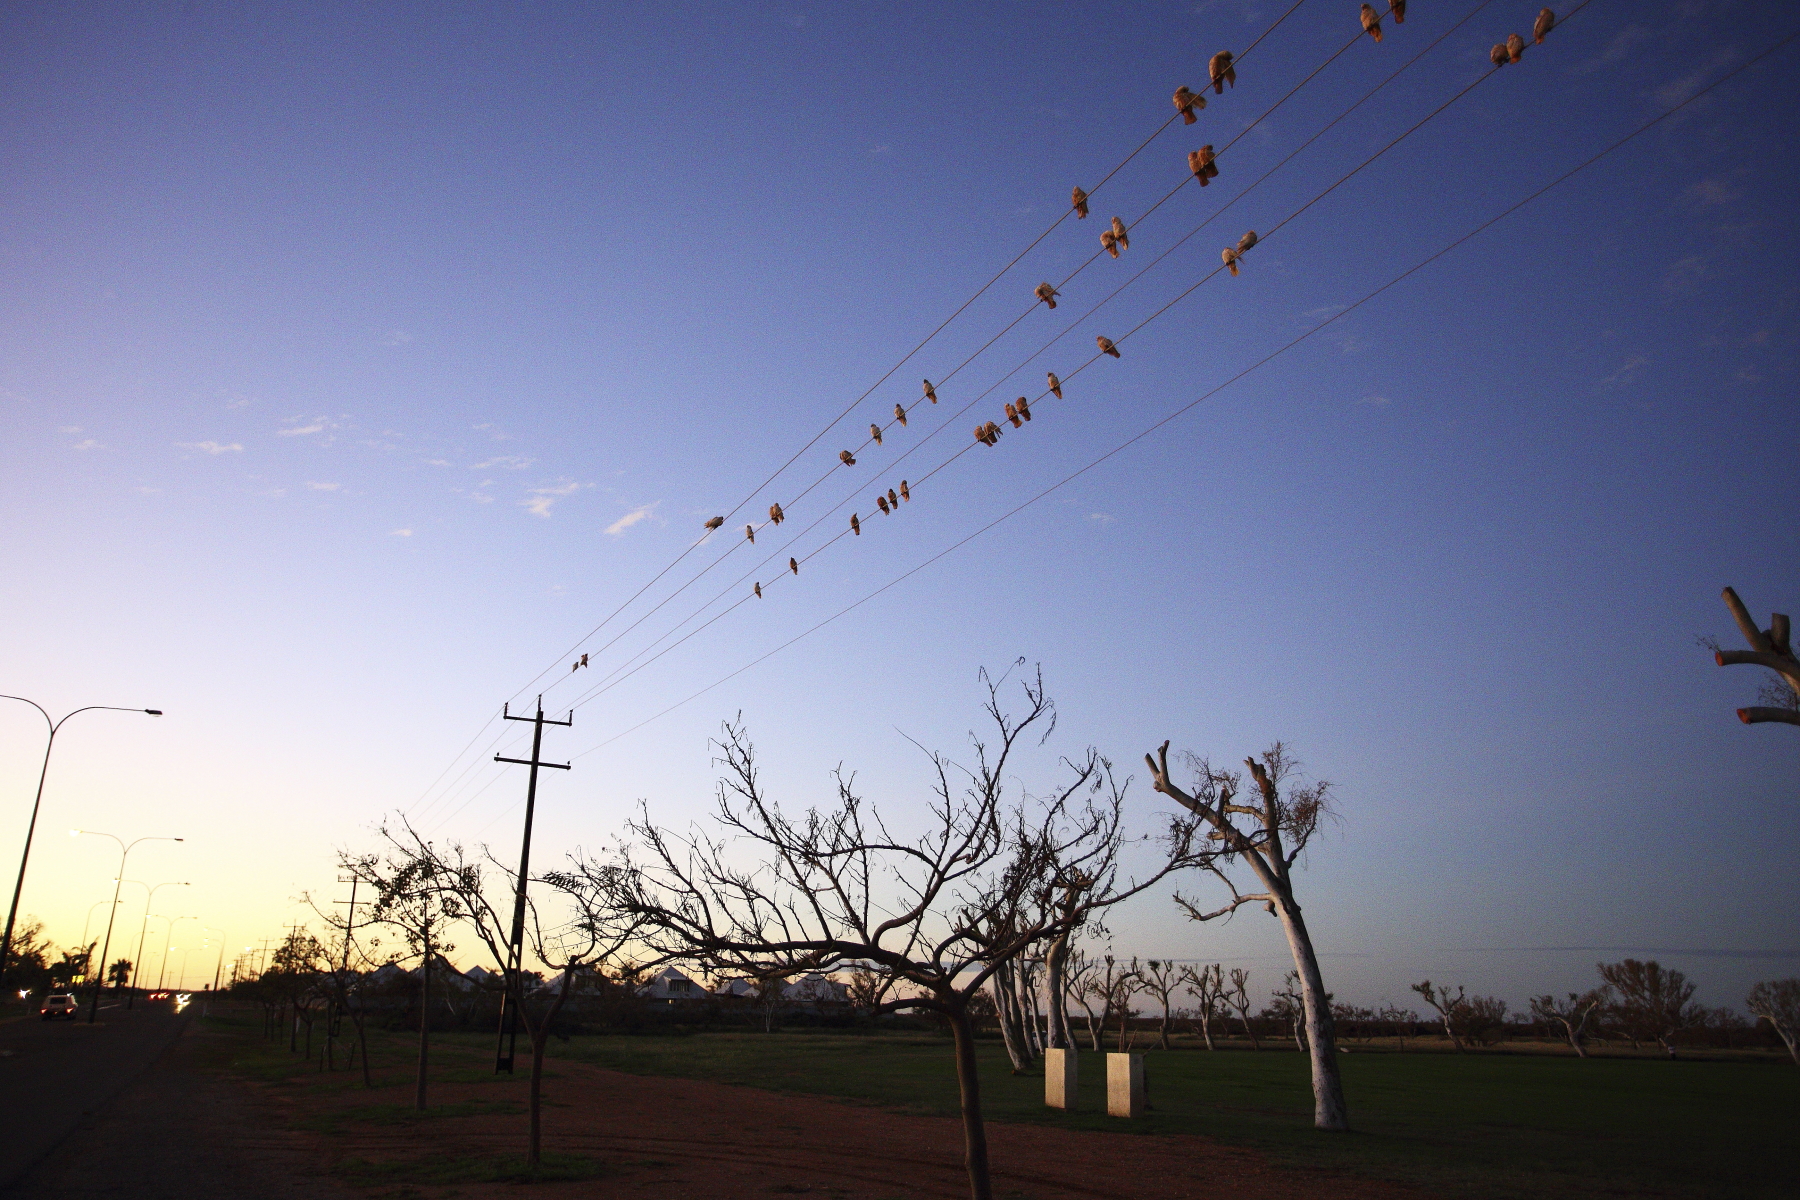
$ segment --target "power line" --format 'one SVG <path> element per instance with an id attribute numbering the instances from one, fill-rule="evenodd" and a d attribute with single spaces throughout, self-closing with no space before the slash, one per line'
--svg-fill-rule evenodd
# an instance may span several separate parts
<path id="1" fill-rule="evenodd" d="M 1463 245 L 1731 79 L 1800 38 L 1797 30 L 1679 103 L 1671 107 L 1355 301 L 1211 389 L 991 521 L 849 605 L 696 692 L 573 757 L 585 757 L 646 726 L 742 674 L 877 597 L 1102 464 L 1235 383 Z"/>

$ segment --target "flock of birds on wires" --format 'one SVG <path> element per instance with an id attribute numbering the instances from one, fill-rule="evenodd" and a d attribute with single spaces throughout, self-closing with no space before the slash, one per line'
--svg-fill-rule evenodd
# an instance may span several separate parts
<path id="1" fill-rule="evenodd" d="M 835 535 L 810 551 L 787 554 L 784 571 L 767 578 L 755 576 L 764 565 L 780 563 L 781 555 L 824 520 L 865 493 L 861 487 L 825 513 L 723 591 L 708 600 L 662 636 L 619 665 L 569 705 L 571 711 L 614 686 L 747 601 L 760 601 L 768 588 L 781 579 L 800 576 L 802 565 L 846 536 L 861 537 L 866 516 L 895 517 L 912 501 L 916 488 L 976 446 L 995 447 L 1008 429 L 1022 432 L 1049 399 L 1064 400 L 1066 385 L 1102 358 L 1122 359 L 1120 344 L 1222 271 L 1238 278 L 1246 266 L 1246 257 L 1271 235 L 1385 153 L 1501 67 L 1521 62 L 1528 44 L 1524 37 L 1514 32 L 1493 47 L 1489 57 L 1493 68 L 1369 157 L 1356 168 L 1260 235 L 1253 229 L 1220 249 L 1220 265 L 1138 324 L 1114 337 L 1095 334 L 1095 352 L 1085 360 L 1065 369 L 1064 373 L 1046 372 L 1046 387 L 1035 396 L 1020 395 L 1000 405 L 1000 419 L 981 420 L 973 428 L 973 440 L 917 479 L 902 478 L 888 486 L 876 485 L 870 506 L 853 511 Z M 758 533 L 783 524 L 812 491 L 837 472 L 856 470 L 871 447 L 883 448 L 903 430 L 909 430 L 909 417 L 917 415 L 919 408 L 939 405 L 938 389 L 1039 307 L 1054 311 L 1072 280 L 1103 255 L 1115 260 L 1132 251 L 1132 230 L 1190 181 L 1205 189 L 1221 176 L 1219 159 L 1242 137 L 1365 36 L 1378 44 L 1384 41 L 1384 20 L 1398 26 L 1406 22 L 1407 0 L 1394 0 L 1383 10 L 1364 2 L 1359 13 L 1360 27 L 1336 53 L 1222 147 L 1209 142 L 1186 153 L 1186 174 L 1172 190 L 1132 223 L 1115 214 L 1097 236 L 1101 247 L 1057 285 L 1045 280 L 1033 287 L 1030 307 L 948 374 L 936 380 L 923 379 L 920 395 L 909 404 L 895 403 L 889 423 L 870 422 L 867 438 L 861 444 L 840 450 L 834 462 L 815 481 L 788 499 L 769 502 L 766 523 L 744 523 L 742 538 L 596 651 L 579 652 L 563 679 L 567 680 L 592 667 L 594 660 L 722 562 L 732 551 L 757 542 Z M 770 483 L 841 422 L 843 418 L 935 337 L 942 329 L 1071 216 L 1078 221 L 1091 219 L 1093 195 L 1134 157 L 1178 120 L 1185 127 L 1197 124 L 1208 104 L 1207 90 L 1217 99 L 1236 87 L 1239 70 L 1247 54 L 1306 1 L 1300 0 L 1267 28 L 1245 52 L 1219 51 L 1208 59 L 1206 83 L 1197 91 L 1184 84 L 1173 91 L 1174 114 L 1089 191 L 1078 185 L 1072 189 L 1070 203 L 1053 224 L 986 284 L 969 300 L 855 402 L 831 422 L 763 485 Z M 1407 62 L 1262 177 L 1246 185 L 1236 197 L 1095 306 L 961 409 L 963 413 L 999 388 L 1009 378 L 1061 339 L 1067 332 L 1173 252 L 1229 207 L 1294 157 L 1483 9 L 1492 1 L 1482 0 L 1472 12 Z M 704 522 L 701 536 L 582 639 L 585 643 L 697 548 L 710 542 L 731 517 L 729 513 L 713 516 Z M 647 658 L 649 652 L 746 582 L 750 583 L 736 601 L 681 638 Z M 1544 7 L 1536 16 L 1529 45 L 1541 45 L 1558 24 L 1558 15 Z M 483 761 L 478 757 L 437 797 L 417 812 L 445 801 L 453 788 L 462 790 L 473 768 Z M 936 428 L 899 457 L 903 460 L 958 417 L 953 412 Z M 449 767 L 420 798 L 421 803 L 449 774 Z M 1573 11 L 1577 12 L 1592 0 L 1583 0 Z M 751 502 L 747 497 L 731 513 Z M 478 732 L 470 747 L 483 736 Z"/>

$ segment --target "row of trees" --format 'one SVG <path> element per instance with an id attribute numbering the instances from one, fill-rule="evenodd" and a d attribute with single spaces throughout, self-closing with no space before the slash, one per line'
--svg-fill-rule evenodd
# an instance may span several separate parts
<path id="1" fill-rule="evenodd" d="M 972 737 L 969 763 L 930 753 L 930 795 L 913 809 L 912 831 L 890 825 L 840 769 L 832 803 L 795 812 L 766 793 L 743 724 L 729 722 L 715 745 L 721 777 L 711 821 L 686 831 L 664 829 L 642 808 L 616 845 L 601 854 L 575 853 L 521 887 L 516 872 L 483 849 L 432 844 L 401 820 L 384 828 L 379 853 L 341 855 L 340 867 L 374 896 L 362 920 L 389 932 L 389 954 L 422 962 L 424 988 L 453 931 L 470 931 L 498 964 L 508 964 L 515 906 L 528 950 L 549 973 L 549 986 L 528 990 L 515 970 L 503 982 L 531 1045 L 529 1161 L 537 1163 L 541 1144 L 540 1085 L 546 1034 L 580 978 L 678 962 L 713 976 L 767 983 L 808 973 L 847 974 L 865 1011 L 924 1013 L 950 1030 L 961 1094 L 966 1167 L 975 1200 L 991 1196 L 975 1047 L 975 1022 L 994 1011 L 1018 1063 L 1047 1045 L 1074 1046 L 1065 1004 L 1042 1004 L 1042 995 L 1090 997 L 1096 969 L 1100 987 L 1124 998 L 1103 1011 L 1129 1014 L 1129 980 L 1180 970 L 1089 960 L 1076 949 L 1077 937 L 1100 931 L 1111 908 L 1181 875 L 1207 877 L 1223 889 L 1222 903 L 1203 903 L 1177 892 L 1176 901 L 1196 921 L 1222 919 L 1246 904 L 1266 909 L 1282 923 L 1294 958 L 1295 1006 L 1312 1060 L 1317 1126 L 1348 1129 L 1330 1003 L 1294 889 L 1293 868 L 1329 810 L 1329 785 L 1297 783 L 1295 761 L 1280 744 L 1245 763 L 1247 777 L 1189 756 L 1191 784 L 1174 782 L 1166 742 L 1148 761 L 1154 789 L 1176 805 L 1140 831 L 1128 828 L 1125 782 L 1096 750 L 1062 761 L 1053 787 L 1034 795 L 1012 784 L 1033 741 L 1040 747 L 1055 726 L 1055 710 L 1039 676 L 1022 680 L 1020 712 L 1001 699 L 1005 682 L 984 678 L 989 737 Z M 422 1022 L 418 1100 L 423 1103 L 429 1022 Z M 343 915 L 324 912 L 337 934 L 349 934 Z"/>

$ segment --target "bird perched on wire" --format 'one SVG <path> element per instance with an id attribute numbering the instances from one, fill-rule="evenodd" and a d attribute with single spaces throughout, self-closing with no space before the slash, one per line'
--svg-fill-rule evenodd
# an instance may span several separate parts
<path id="1" fill-rule="evenodd" d="M 856 462 L 855 458 L 849 450 L 842 450 L 839 455 L 840 461 L 845 465 L 850 466 L 854 466 Z"/>
<path id="2" fill-rule="evenodd" d="M 1204 97 L 1191 91 L 1185 84 L 1177 88 L 1173 96 L 1173 104 L 1183 117 L 1185 124 L 1193 124 L 1197 122 L 1196 109 L 1205 109 L 1206 103 Z"/>
<path id="3" fill-rule="evenodd" d="M 933 405 L 939 402 L 933 386 L 929 380 L 925 379 L 923 382 L 923 394 Z"/>
<path id="4" fill-rule="evenodd" d="M 1407 4 L 1407 0 L 1391 0 L 1390 9 L 1396 24 L 1404 23 Z"/>
<path id="5" fill-rule="evenodd" d="M 1101 352 L 1115 358 L 1121 358 L 1120 354 L 1112 340 L 1104 336 L 1096 336 L 1096 343 Z"/>
<path id="6" fill-rule="evenodd" d="M 584 654 L 572 663 L 572 672 L 588 666 L 588 654 Z"/>
<path id="7" fill-rule="evenodd" d="M 882 431 L 878 424 L 872 423 L 870 427 L 870 435 L 873 441 L 878 445 L 882 444 Z"/>
<path id="8" fill-rule="evenodd" d="M 1101 232 L 1100 239 L 1103 248 L 1116 260 L 1119 256 L 1118 240 L 1115 234 L 1109 229 Z"/>
<path id="9" fill-rule="evenodd" d="M 1228 269 L 1231 276 L 1235 277 L 1239 275 L 1240 271 L 1238 263 L 1239 253 L 1234 247 L 1224 247 L 1221 252 L 1221 257 L 1224 264 Z"/>
<path id="10" fill-rule="evenodd" d="M 897 509 L 899 503 L 899 499 L 894 490 L 890 488 L 885 497 L 891 507 Z"/>
<path id="11" fill-rule="evenodd" d="M 1023 420 L 1029 422 L 1032 418 L 1027 397 L 1019 396 L 1016 402 L 1016 409 L 1019 415 Z"/>
<path id="12" fill-rule="evenodd" d="M 907 481 L 903 480 L 899 486 L 899 494 L 902 500 L 910 501 L 910 493 Z"/>
<path id="13" fill-rule="evenodd" d="M 785 515 L 779 503 L 772 503 L 769 509 L 769 516 L 772 523 L 779 525 L 784 519 Z"/>
<path id="14" fill-rule="evenodd" d="M 1014 403 L 1007 403 L 1004 407 L 1006 417 L 1015 428 L 1021 427 L 1022 421 L 1018 409 Z"/>
<path id="15" fill-rule="evenodd" d="M 762 590 L 760 586 L 760 581 L 753 584 L 755 597 L 759 599 L 762 598 Z"/>
<path id="16" fill-rule="evenodd" d="M 878 509 L 885 515 L 890 515 L 890 508 L 886 495 L 878 495 L 876 502 Z"/>
<path id="17" fill-rule="evenodd" d="M 857 514 L 852 513 L 850 517 L 850 526 L 853 532 L 856 536 L 860 536 L 860 522 Z"/>
<path id="18" fill-rule="evenodd" d="M 797 576 L 798 570 L 798 564 L 797 559 L 790 557 L 789 563 L 790 571 Z"/>
<path id="19" fill-rule="evenodd" d="M 897 403 L 895 406 L 895 416 L 898 422 L 903 426 L 907 426 L 907 414 L 905 408 Z"/>
<path id="20" fill-rule="evenodd" d="M 1197 150 L 1189 151 L 1188 162 L 1190 170 L 1203 187 L 1209 185 L 1211 179 L 1217 177 L 1219 173 L 1216 163 L 1214 149 L 1210 143 Z"/>
<path id="21" fill-rule="evenodd" d="M 1129 243 L 1126 226 L 1118 216 L 1114 216 L 1111 220 L 1111 226 L 1110 231 L 1121 249 L 1129 249 Z"/>
<path id="22" fill-rule="evenodd" d="M 1497 67 L 1507 65 L 1509 58 L 1507 47 L 1503 44 L 1495 44 L 1490 51 L 1490 62 Z"/>
<path id="23" fill-rule="evenodd" d="M 974 434 L 977 441 L 990 446 L 996 445 L 999 435 L 999 430 L 997 425 L 991 421 L 975 427 Z"/>
<path id="24" fill-rule="evenodd" d="M 704 522 L 704 528 L 709 531 L 715 530 L 721 527 L 724 521 L 724 516 L 716 516 Z"/>
<path id="25" fill-rule="evenodd" d="M 1222 94 L 1225 84 L 1235 87 L 1235 69 L 1233 65 L 1233 53 L 1227 50 L 1215 54 L 1209 62 L 1209 77 L 1216 94 Z"/>
<path id="26" fill-rule="evenodd" d="M 745 529 L 746 536 L 749 542 L 753 544 L 755 539 L 754 536 L 755 531 L 753 525 L 749 524 L 746 524 Z"/>
<path id="27" fill-rule="evenodd" d="M 1541 10 L 1536 19 L 1533 32 L 1534 44 L 1542 44 L 1546 35 L 1554 29 L 1556 18 L 1554 13 L 1550 8 L 1546 7 Z"/>
<path id="28" fill-rule="evenodd" d="M 1084 219 L 1089 215 L 1088 200 L 1088 194 L 1078 186 L 1072 188 L 1072 205 L 1076 212 L 1078 219 Z"/>
<path id="29" fill-rule="evenodd" d="M 1516 32 L 1508 36 L 1505 46 L 1510 63 L 1520 63 L 1525 45 L 1524 39 Z"/>
<path id="30" fill-rule="evenodd" d="M 1061 382 L 1057 375 L 1053 373 L 1047 373 L 1048 388 L 1059 398 L 1062 398 L 1062 394 Z"/>
<path id="31" fill-rule="evenodd" d="M 1240 254 L 1246 252 L 1258 243 L 1258 237 L 1254 230 L 1246 232 L 1240 239 L 1237 248 Z"/>
<path id="32" fill-rule="evenodd" d="M 1375 8 L 1370 3 L 1362 3 L 1360 11 L 1360 19 L 1363 30 L 1371 36 L 1375 42 L 1379 43 L 1382 39 L 1382 31 L 1378 14 Z"/>
<path id="33" fill-rule="evenodd" d="M 1035 297 L 1046 304 L 1052 310 L 1056 308 L 1056 297 L 1061 294 L 1048 282 L 1041 282 L 1034 290 Z"/>

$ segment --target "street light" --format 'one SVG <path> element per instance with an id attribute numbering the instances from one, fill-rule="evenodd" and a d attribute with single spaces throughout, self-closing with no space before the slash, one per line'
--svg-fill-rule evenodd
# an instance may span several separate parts
<path id="1" fill-rule="evenodd" d="M 167 960 L 172 939 L 173 926 L 183 920 L 189 920 L 200 919 L 191 915 L 183 915 L 171 919 L 166 929 L 165 938 L 165 946 L 159 965 L 159 971 L 157 991 L 163 990 L 163 984 L 166 973 Z"/>
<path id="2" fill-rule="evenodd" d="M 118 874 L 115 878 L 115 892 L 100 960 L 101 964 L 100 975 L 95 986 L 90 1006 L 89 1024 L 95 1023 L 101 994 L 104 989 L 106 969 L 105 962 L 110 950 L 110 941 L 118 900 L 118 894 L 124 879 L 126 859 L 131 848 L 145 840 L 167 840 L 181 842 L 186 839 L 169 837 L 141 837 L 126 845 L 117 835 L 96 831 L 72 829 L 69 835 L 76 837 L 86 834 L 111 838 L 121 845 L 121 857 Z"/>
<path id="3" fill-rule="evenodd" d="M 217 933 L 219 942 L 218 955 L 211 991 L 216 994 L 218 989 L 222 970 L 222 958 L 225 941 L 224 931 L 213 927 L 203 927 L 203 931 L 207 933 Z"/>
<path id="4" fill-rule="evenodd" d="M 4 933 L 0 938 L 0 980 L 4 977 L 10 954 L 17 913 L 47 772 L 56 734 L 67 720 L 81 712 L 98 710 L 130 712 L 140 712 L 157 717 L 163 715 L 162 710 L 125 708 L 113 706 L 90 706 L 72 711 L 59 720 L 52 720 L 42 707 L 23 697 L 0 695 L 0 699 L 16 700 L 29 704 L 45 717 L 49 730 L 39 781 L 22 853 L 20 869 L 12 897 Z"/>
<path id="5" fill-rule="evenodd" d="M 164 886 L 192 886 L 188 881 L 167 881 L 151 887 L 139 881 L 130 881 L 147 888 L 146 908 L 140 927 L 140 942 L 137 955 L 133 960 L 127 1008 L 133 1008 L 137 989 L 136 980 L 141 972 L 141 960 L 148 920 L 152 917 L 150 909 L 153 904 L 154 892 Z"/>

